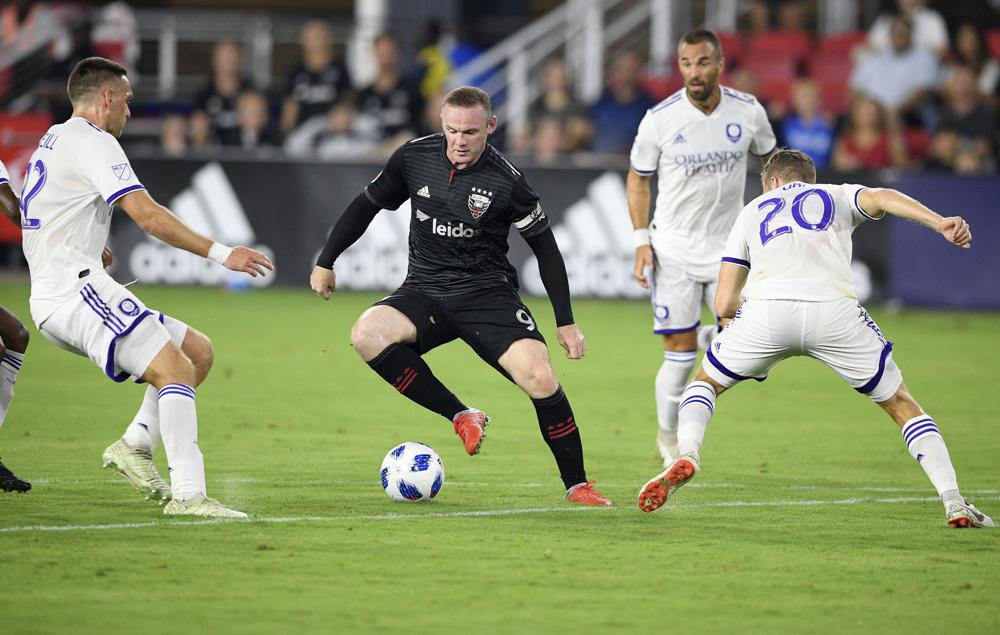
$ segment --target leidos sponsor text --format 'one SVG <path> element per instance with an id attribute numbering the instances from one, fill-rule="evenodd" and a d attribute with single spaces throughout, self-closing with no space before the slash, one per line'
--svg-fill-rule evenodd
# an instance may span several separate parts
<path id="1" fill-rule="evenodd" d="M 463 222 L 459 222 L 457 226 L 451 224 L 451 222 L 439 223 L 436 218 L 432 220 L 432 233 L 441 236 L 456 238 L 470 238 L 480 234 L 480 230 L 475 230 L 470 227 L 466 227 Z"/>

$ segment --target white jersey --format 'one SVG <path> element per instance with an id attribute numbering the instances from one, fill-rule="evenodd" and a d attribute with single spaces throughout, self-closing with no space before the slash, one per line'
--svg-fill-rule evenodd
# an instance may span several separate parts
<path id="1" fill-rule="evenodd" d="M 763 157 L 776 147 L 775 135 L 763 107 L 753 96 L 721 86 L 721 100 L 713 112 L 707 116 L 692 104 L 683 88 L 647 112 L 640 124 L 630 155 L 631 168 L 642 176 L 658 172 L 658 193 L 651 227 L 651 241 L 656 254 L 677 263 L 692 277 L 713 281 L 717 275 L 720 257 L 732 224 L 743 204 L 747 168 L 748 152 Z"/>
<path id="2" fill-rule="evenodd" d="M 2 161 L 0 161 L 0 184 L 6 183 L 10 184 L 10 179 L 9 174 L 7 170 Z"/>
<path id="3" fill-rule="evenodd" d="M 722 261 L 749 268 L 749 278 L 742 294 L 748 299 L 828 301 L 846 297 L 856 298 L 851 267 L 852 253 L 852 231 L 865 220 L 878 220 L 859 206 L 858 196 L 865 186 L 854 185 L 808 184 L 801 182 L 793 182 L 759 196 L 744 207 L 731 231 Z"/>
<path id="4" fill-rule="evenodd" d="M 31 283 L 30 309 L 35 323 L 40 324 L 64 302 L 77 294 L 87 282 L 86 275 L 103 271 L 101 256 L 107 241 L 113 204 L 127 193 L 144 188 L 135 175 L 125 154 L 116 138 L 80 117 L 74 117 L 63 123 L 52 126 L 41 139 L 29 162 L 22 191 L 22 220 L 23 248 L 30 269 Z"/>

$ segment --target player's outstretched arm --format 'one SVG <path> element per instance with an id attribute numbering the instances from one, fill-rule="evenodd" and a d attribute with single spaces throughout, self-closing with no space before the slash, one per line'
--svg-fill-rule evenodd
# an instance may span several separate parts
<path id="1" fill-rule="evenodd" d="M 540 276 L 554 310 L 557 327 L 557 339 L 566 352 L 567 358 L 578 359 L 585 355 L 586 349 L 584 336 L 574 321 L 567 274 L 565 264 L 551 228 L 547 226 L 542 232 L 524 238 L 535 255 L 538 263 Z"/>
<path id="2" fill-rule="evenodd" d="M 715 313 L 723 321 L 723 326 L 734 317 L 741 304 L 741 294 L 748 277 L 749 270 L 742 266 L 726 262 L 721 263 L 715 299 Z"/>
<path id="3" fill-rule="evenodd" d="M 336 287 L 336 278 L 333 268 L 336 258 L 361 237 L 381 208 L 370 201 L 365 194 L 361 192 L 349 205 L 331 231 L 325 245 L 318 258 L 310 278 L 310 286 L 323 300 L 329 300 Z"/>
<path id="4" fill-rule="evenodd" d="M 888 188 L 872 188 L 861 190 L 858 195 L 858 204 L 869 215 L 877 218 L 886 213 L 917 222 L 939 233 L 950 243 L 962 248 L 971 248 L 972 234 L 968 223 L 959 216 L 943 217 L 916 200 L 896 190 Z"/>
<path id="5" fill-rule="evenodd" d="M 157 203 L 143 188 L 124 195 L 117 203 L 143 230 L 171 246 L 208 258 L 232 270 L 247 273 L 254 277 L 265 275 L 267 270 L 273 270 L 273 265 L 268 257 L 257 251 L 243 246 L 234 248 L 215 242 L 191 229 L 176 216 L 165 207 Z"/>
<path id="6" fill-rule="evenodd" d="M 9 184 L 9 182 L 0 183 L 0 212 L 18 227 L 21 227 L 21 222 L 18 198 Z"/>
<path id="7" fill-rule="evenodd" d="M 647 271 L 652 269 L 653 260 L 648 227 L 650 203 L 650 176 L 639 174 L 630 168 L 627 176 L 626 191 L 630 217 L 634 228 L 635 252 L 634 278 L 644 288 L 648 288 Z"/>

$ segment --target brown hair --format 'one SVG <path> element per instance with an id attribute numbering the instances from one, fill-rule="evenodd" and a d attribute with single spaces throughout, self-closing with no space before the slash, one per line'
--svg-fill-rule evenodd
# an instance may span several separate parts
<path id="1" fill-rule="evenodd" d="M 485 110 L 488 119 L 493 116 L 491 100 L 488 94 L 481 89 L 471 86 L 464 86 L 451 90 L 444 98 L 442 105 L 448 105 L 465 108 L 469 108 L 480 106 Z"/>
<path id="2" fill-rule="evenodd" d="M 702 29 L 695 29 L 684 34 L 678 43 L 678 49 L 685 44 L 693 45 L 704 42 L 709 42 L 715 49 L 716 59 L 720 59 L 724 56 L 722 46 L 718 37 L 713 31 Z"/>
<path id="3" fill-rule="evenodd" d="M 127 76 L 127 68 L 111 60 L 101 57 L 90 57 L 82 60 L 75 66 L 69 77 L 67 84 L 67 93 L 72 104 L 76 106 L 79 101 L 84 100 L 99 92 L 102 86 L 109 81 Z"/>
<path id="4" fill-rule="evenodd" d="M 764 165 L 761 177 L 762 181 L 766 183 L 771 177 L 775 177 L 784 182 L 801 181 L 807 183 L 816 183 L 816 172 L 813 160 L 803 152 L 794 149 L 782 148 L 773 153 Z"/>

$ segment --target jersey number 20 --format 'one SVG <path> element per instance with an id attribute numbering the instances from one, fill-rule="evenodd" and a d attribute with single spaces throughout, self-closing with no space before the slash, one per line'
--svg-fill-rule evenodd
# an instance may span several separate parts
<path id="1" fill-rule="evenodd" d="M 818 231 L 824 231 L 832 224 L 834 213 L 834 203 L 830 194 L 824 190 L 818 189 L 808 189 L 795 196 L 791 205 L 791 215 L 798 226 L 805 230 Z M 761 223 L 759 232 L 762 246 L 779 235 L 792 232 L 792 227 L 783 224 L 770 230 L 768 226 L 774 217 L 782 211 L 786 204 L 785 198 L 771 198 L 760 203 L 758 209 L 762 212 L 766 206 L 771 208 Z M 805 202 L 811 196 L 818 196 L 823 204 L 823 213 L 818 223 L 810 223 L 803 214 L 802 209 Z"/>

